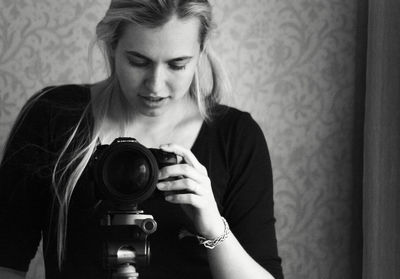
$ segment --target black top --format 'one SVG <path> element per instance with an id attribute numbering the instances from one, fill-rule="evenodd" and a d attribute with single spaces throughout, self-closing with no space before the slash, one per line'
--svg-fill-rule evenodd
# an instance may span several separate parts
<path id="1" fill-rule="evenodd" d="M 94 193 L 95 185 L 88 167 L 80 178 L 72 196 L 68 220 L 66 259 L 61 274 L 58 270 L 57 265 L 55 229 L 56 225 L 54 212 L 58 212 L 51 186 L 51 172 L 58 154 L 90 101 L 90 90 L 88 86 L 68 85 L 54 88 L 41 95 L 34 104 L 21 113 L 12 131 L 0 168 L 0 266 L 26 271 L 35 253 L 42 234 L 46 275 L 46 279 L 59 278 L 107 278 L 107 273 L 102 270 L 101 257 L 102 239 L 100 234 L 98 198 Z M 213 122 L 204 122 L 192 148 L 192 152 L 207 169 L 212 183 L 213 192 L 221 214 L 228 222 L 232 232 L 251 256 L 277 278 L 283 278 L 280 259 L 277 252 L 274 224 L 272 174 L 269 154 L 262 131 L 249 114 L 230 107 L 220 105 L 216 108 Z M 191 236 L 182 237 L 182 228 L 191 231 L 191 227 L 179 205 L 169 204 L 155 195 L 141 204 L 141 208 L 148 214 L 152 214 L 158 225 L 157 231 L 149 237 L 151 245 L 151 264 L 146 267 L 139 267 L 140 278 L 211 278 L 205 247 L 199 245 L 196 238 Z M 93 126 L 92 116 L 88 114 L 77 133 L 87 138 Z"/>

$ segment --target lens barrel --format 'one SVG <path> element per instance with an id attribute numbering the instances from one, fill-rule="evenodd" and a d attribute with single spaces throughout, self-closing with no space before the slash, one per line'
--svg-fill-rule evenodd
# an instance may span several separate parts
<path id="1" fill-rule="evenodd" d="M 137 204 L 149 198 L 155 190 L 158 179 L 159 165 L 156 158 L 150 150 L 136 141 L 135 139 L 129 138 L 118 138 L 110 146 L 103 146 L 96 151 L 95 158 L 94 173 L 96 184 L 103 199 L 111 201 L 118 204 Z"/>

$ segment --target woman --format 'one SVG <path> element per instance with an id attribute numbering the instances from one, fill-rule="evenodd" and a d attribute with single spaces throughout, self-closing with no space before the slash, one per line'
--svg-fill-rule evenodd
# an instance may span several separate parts
<path id="1" fill-rule="evenodd" d="M 107 278 L 100 257 L 99 214 L 101 201 L 96 193 L 91 170 L 93 155 L 98 145 L 110 144 L 117 137 L 132 137 L 148 148 L 157 148 L 174 153 L 183 158 L 183 163 L 164 167 L 160 171 L 157 189 L 165 194 L 163 199 L 152 197 L 139 204 L 144 211 L 153 215 L 158 224 L 158 230 L 150 236 L 152 254 L 150 266 L 138 267 L 141 278 L 283 278 L 280 260 L 277 253 L 274 225 L 272 179 L 268 150 L 261 130 L 248 113 L 217 104 L 225 88 L 226 80 L 207 43 L 212 24 L 210 4 L 206 1 L 149 0 L 113 0 L 104 18 L 97 26 L 97 35 L 104 48 L 110 66 L 110 76 L 105 80 L 93 85 L 69 85 L 47 88 L 30 100 L 22 112 L 9 138 L 0 171 L 1 186 L 0 221 L 0 276 L 22 276 L 34 254 L 42 233 L 47 278 Z"/>

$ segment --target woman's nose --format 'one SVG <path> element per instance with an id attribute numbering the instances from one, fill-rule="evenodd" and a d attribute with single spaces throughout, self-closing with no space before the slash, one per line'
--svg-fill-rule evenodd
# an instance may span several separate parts
<path id="1" fill-rule="evenodd" d="M 156 93 L 161 91 L 163 88 L 165 84 L 166 80 L 166 76 L 165 71 L 162 67 L 163 66 L 155 66 L 150 68 L 147 76 L 145 82 L 146 87 L 152 92 Z"/>

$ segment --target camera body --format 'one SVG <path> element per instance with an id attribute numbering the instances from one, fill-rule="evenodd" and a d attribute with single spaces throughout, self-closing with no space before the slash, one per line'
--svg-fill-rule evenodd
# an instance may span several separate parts
<path id="1" fill-rule="evenodd" d="M 158 181 L 159 169 L 165 166 L 177 164 L 178 159 L 176 154 L 164 151 L 160 149 L 147 148 L 141 144 L 134 138 L 121 137 L 116 139 L 109 145 L 100 145 L 94 153 L 92 166 L 97 193 L 102 200 L 110 202 L 115 205 L 126 206 L 136 205 L 150 197 L 156 188 L 156 185 Z"/>

